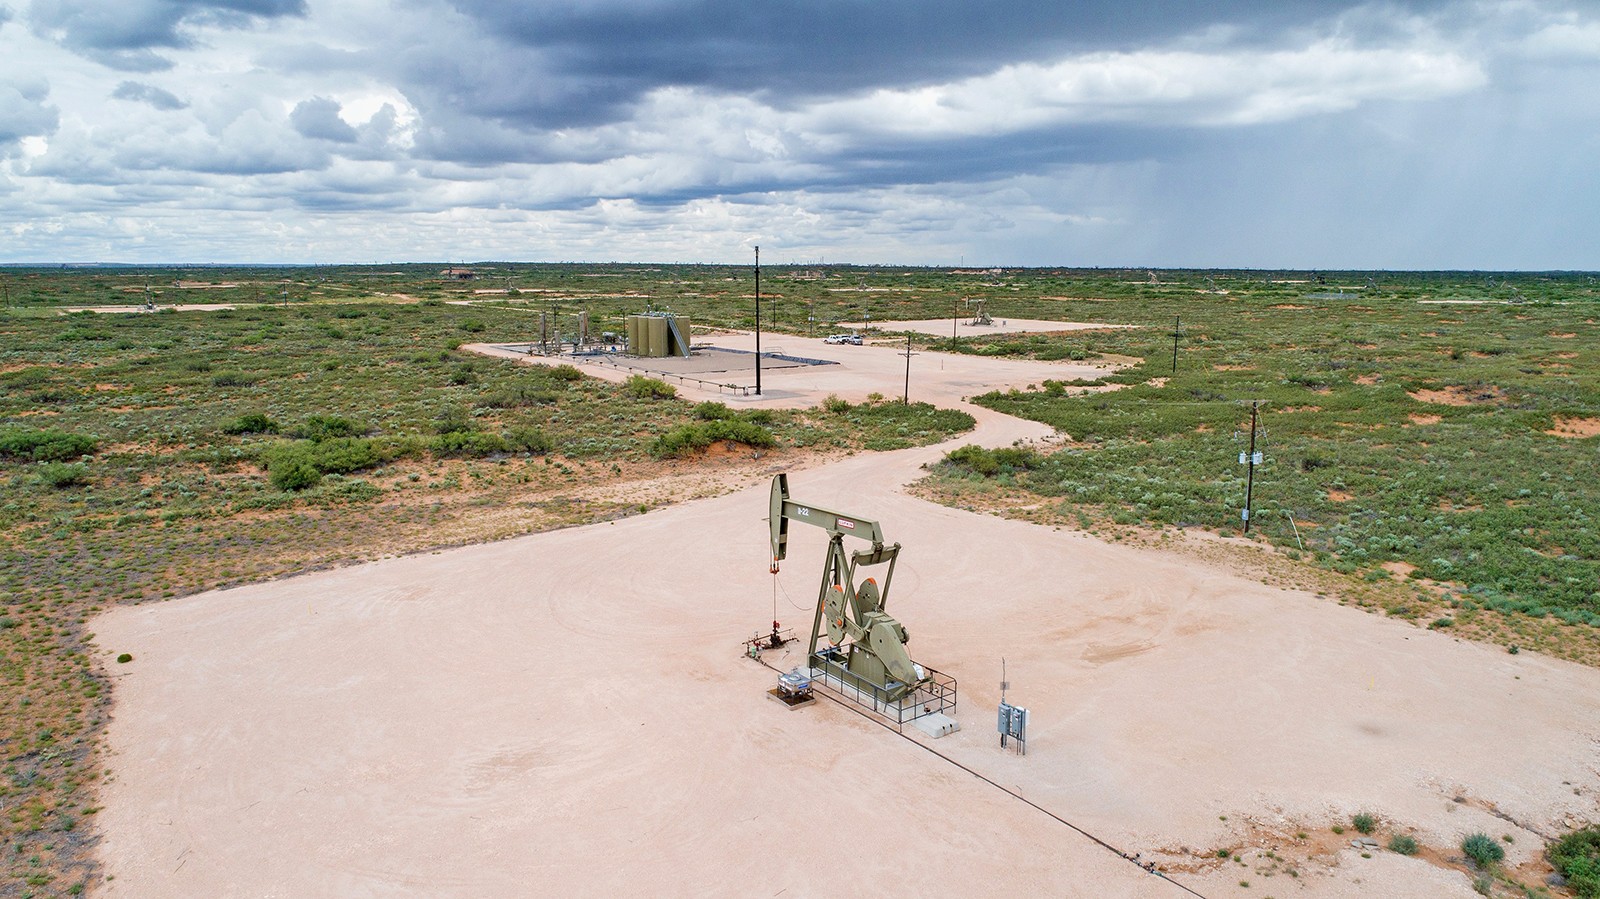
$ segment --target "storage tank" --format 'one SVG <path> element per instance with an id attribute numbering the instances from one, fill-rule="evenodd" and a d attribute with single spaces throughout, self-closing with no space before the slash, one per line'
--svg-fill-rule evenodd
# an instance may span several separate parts
<path id="1" fill-rule="evenodd" d="M 640 316 L 629 315 L 625 320 L 625 327 L 628 352 L 636 356 L 641 355 L 640 326 Z"/>
<path id="2" fill-rule="evenodd" d="M 665 317 L 656 316 L 648 318 L 648 344 L 650 356 L 659 357 L 668 355 L 669 349 L 669 330 L 668 323 Z"/>

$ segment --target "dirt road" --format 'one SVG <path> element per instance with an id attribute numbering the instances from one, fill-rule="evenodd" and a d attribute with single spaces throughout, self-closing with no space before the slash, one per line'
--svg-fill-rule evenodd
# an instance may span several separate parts
<path id="1" fill-rule="evenodd" d="M 104 658 L 131 651 L 135 662 L 118 666 L 100 823 L 105 896 L 818 895 L 838 889 L 930 895 L 1189 896 L 933 753 L 829 702 L 790 712 L 764 696 L 773 672 L 739 656 L 739 642 L 771 619 L 808 624 L 824 547 L 822 531 L 796 530 L 776 588 L 767 570 L 764 486 L 616 522 L 400 559 L 110 612 L 93 622 Z M 876 518 L 905 548 L 888 603 L 911 631 L 913 656 L 959 678 L 961 733 L 923 743 L 1122 849 L 1162 861 L 1182 884 L 1206 896 L 1474 896 L 1467 876 L 1422 859 L 1348 849 L 1284 866 L 1218 860 L 1216 850 L 1327 827 L 1363 810 L 1445 854 L 1469 831 L 1514 835 L 1509 861 L 1525 861 L 1568 818 L 1599 818 L 1600 672 L 1527 654 L 1515 656 L 1258 583 L 1175 555 L 928 504 L 901 490 L 942 447 L 858 456 L 790 477 L 795 498 Z M 977 358 L 921 355 L 923 398 L 947 405 L 976 390 L 1063 376 L 1061 366 L 1019 362 L 1003 382 Z M 834 347 L 859 356 L 858 383 L 788 384 L 762 403 L 796 403 L 823 392 L 890 392 L 903 361 L 887 348 Z M 1002 655 L 1018 701 L 1033 711 L 1028 756 L 1001 751 L 993 729 Z M 973 408 L 981 426 L 962 440 L 997 445 L 1047 436 L 1045 427 Z"/>

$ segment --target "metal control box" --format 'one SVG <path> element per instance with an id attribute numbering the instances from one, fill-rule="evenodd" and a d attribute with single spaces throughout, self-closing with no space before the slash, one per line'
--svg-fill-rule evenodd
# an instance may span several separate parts
<path id="1" fill-rule="evenodd" d="M 1002 701 L 999 707 L 997 719 L 997 729 L 1001 738 L 1001 746 L 1005 747 L 1008 737 L 1017 740 L 1023 755 L 1026 751 L 1026 733 L 1029 713 L 1026 708 L 1014 706 Z"/>

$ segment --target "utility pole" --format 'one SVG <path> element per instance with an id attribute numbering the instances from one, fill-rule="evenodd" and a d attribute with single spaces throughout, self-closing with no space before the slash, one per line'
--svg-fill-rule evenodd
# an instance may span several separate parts
<path id="1" fill-rule="evenodd" d="M 761 316 L 760 301 L 760 274 L 759 245 L 755 249 L 755 391 L 758 396 L 762 395 L 761 382 L 760 320 Z"/>
<path id="2" fill-rule="evenodd" d="M 914 354 L 912 351 L 912 337 L 910 333 L 907 334 L 907 346 L 904 354 L 906 359 L 905 376 L 905 383 L 903 397 L 903 405 L 909 405 L 909 371 L 911 358 Z"/>
<path id="3" fill-rule="evenodd" d="M 1259 401 L 1252 401 L 1251 406 L 1252 417 L 1251 422 L 1250 445 L 1248 456 L 1242 457 L 1241 462 L 1247 463 L 1247 494 L 1245 506 L 1242 515 L 1244 523 L 1243 528 L 1244 533 L 1248 534 L 1250 529 L 1250 517 L 1253 498 L 1253 475 L 1254 469 L 1260 460 L 1255 448 L 1258 410 Z"/>
<path id="4" fill-rule="evenodd" d="M 1181 334 L 1181 316 L 1175 316 L 1175 321 L 1174 330 L 1172 334 L 1173 338 L 1172 373 L 1175 374 L 1178 354 L 1178 344 Z"/>

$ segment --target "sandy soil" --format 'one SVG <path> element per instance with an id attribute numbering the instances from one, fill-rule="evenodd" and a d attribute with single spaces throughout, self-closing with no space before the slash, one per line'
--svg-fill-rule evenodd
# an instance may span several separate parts
<path id="1" fill-rule="evenodd" d="M 80 312 L 87 312 L 107 314 L 140 313 L 150 311 L 227 311 L 239 308 L 239 304 L 157 304 L 154 310 L 148 310 L 142 305 L 114 305 L 62 307 L 58 313 L 63 315 Z"/>
<path id="2" fill-rule="evenodd" d="M 773 672 L 738 655 L 739 641 L 778 618 L 807 626 L 824 547 L 823 532 L 797 527 L 777 583 L 767 572 L 765 486 L 604 524 L 383 562 L 106 613 L 91 626 L 116 685 L 98 853 L 112 879 L 94 891 L 106 896 L 818 895 L 839 890 L 927 895 L 1189 895 L 951 763 L 958 762 L 1121 849 L 1170 866 L 1174 880 L 1205 896 L 1474 896 L 1467 875 L 1428 860 L 1328 846 L 1294 862 L 1298 878 L 1260 860 L 1267 847 L 1290 859 L 1297 829 L 1319 832 L 1361 810 L 1447 854 L 1470 831 L 1515 835 L 1510 862 L 1530 860 L 1543 836 L 1599 814 L 1600 670 L 1474 644 L 1259 583 L 1190 558 L 925 503 L 903 492 L 941 447 L 851 457 L 792 477 L 795 498 L 877 519 L 905 549 L 887 602 L 911 631 L 913 657 L 959 677 L 961 732 L 934 742 L 907 728 L 908 741 L 829 701 L 791 712 L 764 696 Z M 905 361 L 886 348 L 828 347 L 853 363 L 775 375 L 768 405 L 894 390 Z M 913 359 L 913 396 L 947 404 L 975 391 L 1063 376 L 1058 365 L 924 354 Z M 1033 712 L 1027 757 L 1001 750 L 992 727 L 1003 655 L 1014 701 Z M 977 409 L 979 432 L 959 438 L 995 445 L 1048 437 L 1045 427 Z M 1249 849 L 1250 865 L 1217 859 L 1216 849 Z"/>
<path id="3" fill-rule="evenodd" d="M 972 325 L 972 314 L 967 313 L 955 322 L 956 337 L 988 336 L 1015 333 L 1048 333 L 1083 330 L 1106 330 L 1138 327 L 1131 325 L 996 318 L 993 325 Z M 946 319 L 879 321 L 866 322 L 877 331 L 903 332 L 908 331 L 942 337 L 952 336 L 952 320 Z M 864 322 L 844 322 L 837 326 L 844 331 L 863 330 Z"/>
<path id="4" fill-rule="evenodd" d="M 716 399 L 742 406 L 802 407 L 815 405 L 831 393 L 855 402 L 874 392 L 897 398 L 905 392 L 906 360 L 902 350 L 891 347 L 828 345 L 822 339 L 763 334 L 762 352 L 838 362 L 838 365 L 798 366 L 781 362 L 782 368 L 762 365 L 762 395 L 754 394 L 755 356 L 734 356 L 746 361 L 743 368 L 725 366 L 701 380 L 658 370 L 650 373 L 678 387 L 681 395 L 697 399 Z M 1037 384 L 1047 379 L 1093 379 L 1105 375 L 1111 365 L 1073 362 L 1043 362 L 918 351 L 910 362 L 910 400 L 949 405 L 991 390 Z M 583 357 L 563 356 L 550 357 L 532 356 L 486 344 L 468 344 L 464 350 L 535 364 L 574 364 L 591 376 L 619 382 L 639 372 Z M 752 352 L 756 341 L 752 333 L 724 333 L 695 339 L 695 347 L 711 346 Z M 648 365 L 660 367 L 663 360 L 650 358 Z"/>

